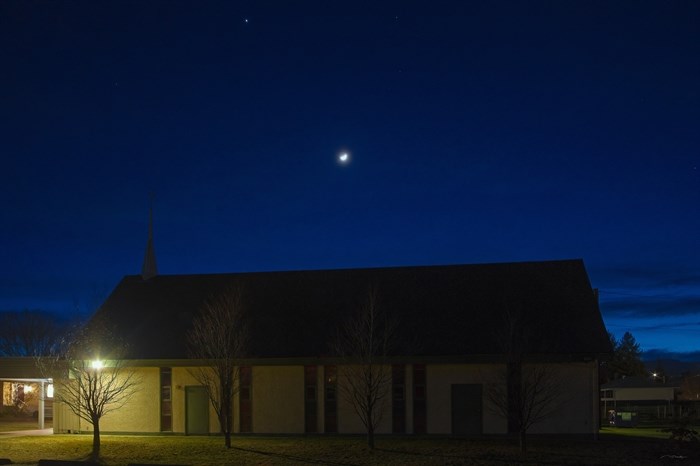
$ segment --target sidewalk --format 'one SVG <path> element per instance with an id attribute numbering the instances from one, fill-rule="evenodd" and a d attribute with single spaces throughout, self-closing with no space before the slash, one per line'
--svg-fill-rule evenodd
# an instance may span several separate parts
<path id="1" fill-rule="evenodd" d="M 4 432 L 0 432 L 0 439 L 3 438 L 25 436 L 31 436 L 52 435 L 53 431 L 52 427 L 47 429 L 24 430 Z"/>

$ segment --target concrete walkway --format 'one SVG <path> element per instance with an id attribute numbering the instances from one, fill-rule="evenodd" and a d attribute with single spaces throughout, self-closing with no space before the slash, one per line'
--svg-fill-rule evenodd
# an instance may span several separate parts
<path id="1" fill-rule="evenodd" d="M 52 427 L 47 429 L 25 430 L 4 432 L 0 432 L 0 439 L 5 438 L 11 437 L 30 436 L 53 435 L 53 431 Z"/>

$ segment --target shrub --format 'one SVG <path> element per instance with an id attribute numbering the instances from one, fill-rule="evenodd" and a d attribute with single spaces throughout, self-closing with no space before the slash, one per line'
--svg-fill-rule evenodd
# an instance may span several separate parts
<path id="1" fill-rule="evenodd" d="M 693 427 L 692 422 L 692 418 L 686 416 L 678 419 L 678 421 L 673 426 L 660 430 L 664 432 L 670 433 L 669 440 L 676 442 L 679 447 L 682 447 L 690 445 L 696 445 L 700 443 L 700 434 Z"/>

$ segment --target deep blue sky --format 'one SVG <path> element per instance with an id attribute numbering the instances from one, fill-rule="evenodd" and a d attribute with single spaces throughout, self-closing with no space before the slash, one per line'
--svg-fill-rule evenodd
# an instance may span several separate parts
<path id="1" fill-rule="evenodd" d="M 383 3 L 336 2 L 14 1 L 0 1 L 0 194 L 2 203 L 0 242 L 0 310 L 39 308 L 67 313 L 92 311 L 124 275 L 140 272 L 147 236 L 149 193 L 154 192 L 154 237 L 160 273 L 171 274 L 584 258 L 593 286 L 600 289 L 604 321 L 615 335 L 630 329 L 647 352 L 692 352 L 700 360 L 700 100 L 700 3 L 696 1 L 411 2 Z M 335 159 L 341 150 L 351 151 L 351 163 L 342 167 Z"/>

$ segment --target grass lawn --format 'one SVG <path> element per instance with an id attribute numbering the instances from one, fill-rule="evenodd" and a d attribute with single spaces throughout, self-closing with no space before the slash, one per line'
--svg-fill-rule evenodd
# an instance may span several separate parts
<path id="1" fill-rule="evenodd" d="M 670 434 L 667 432 L 661 432 L 662 427 L 604 427 L 600 429 L 601 435 L 636 437 L 662 439 L 668 439 Z"/>
<path id="2" fill-rule="evenodd" d="M 109 466 L 125 465 L 131 462 L 200 465 L 236 464 L 249 465 L 323 464 L 346 465 L 440 465 L 453 464 L 482 465 L 612 465 L 621 464 L 654 465 L 670 463 L 678 460 L 660 459 L 665 454 L 682 454 L 686 456 L 685 464 L 700 464 L 700 451 L 678 451 L 666 440 L 607 434 L 597 441 L 590 441 L 556 438 L 532 438 L 527 456 L 521 456 L 515 443 L 502 439 L 462 440 L 443 438 L 378 437 L 375 451 L 367 450 L 363 437 L 234 437 L 232 450 L 225 450 L 222 437 L 166 436 L 132 436 L 104 435 L 102 439 L 102 461 Z M 88 435 L 53 435 L 38 437 L 0 438 L 0 458 L 8 458 L 15 463 L 36 463 L 40 458 L 73 460 L 86 458 L 90 454 L 92 437 Z"/>

